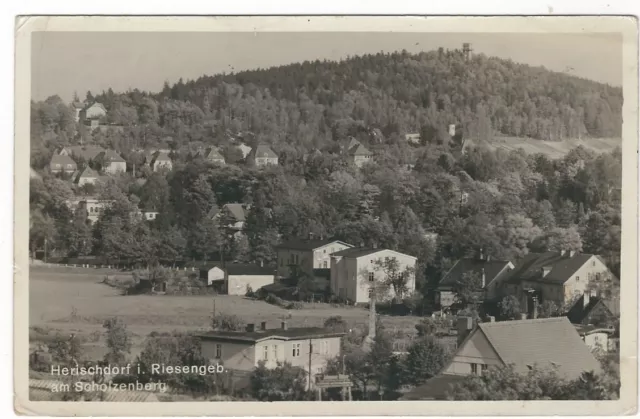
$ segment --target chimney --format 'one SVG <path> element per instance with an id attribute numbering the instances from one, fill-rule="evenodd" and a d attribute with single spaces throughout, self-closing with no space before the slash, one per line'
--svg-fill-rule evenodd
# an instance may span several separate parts
<path id="1" fill-rule="evenodd" d="M 314 233 L 310 232 L 308 234 L 308 238 L 309 240 L 313 240 L 314 237 Z"/>
<path id="2" fill-rule="evenodd" d="M 449 127 L 449 135 L 452 137 L 454 137 L 456 133 L 456 128 L 455 124 L 450 124 Z"/>
<path id="3" fill-rule="evenodd" d="M 246 331 L 249 332 L 254 332 L 255 330 L 255 324 L 253 323 L 248 323 L 246 326 Z"/>
<path id="4" fill-rule="evenodd" d="M 590 296 L 591 296 L 589 291 L 588 291 L 583 294 L 583 307 L 585 308 L 589 305 L 590 301 Z"/>
<path id="5" fill-rule="evenodd" d="M 259 263 L 261 268 L 262 267 L 264 266 L 264 263 L 262 259 L 261 259 Z"/>
<path id="6" fill-rule="evenodd" d="M 480 248 L 479 250 L 479 254 L 478 259 L 480 260 L 484 260 L 484 255 L 483 248 Z"/>
<path id="7" fill-rule="evenodd" d="M 372 245 L 373 250 L 374 249 L 377 249 L 378 244 L 376 243 L 378 242 L 374 242 Z"/>
<path id="8" fill-rule="evenodd" d="M 576 253 L 576 251 L 574 250 L 570 250 L 569 253 L 569 258 L 572 258 Z"/>
<path id="9" fill-rule="evenodd" d="M 491 260 L 491 256 L 489 255 L 487 255 L 486 258 L 487 261 L 490 261 Z"/>
<path id="10" fill-rule="evenodd" d="M 361 240 L 360 245 L 359 247 L 364 248 L 365 246 L 365 244 L 363 240 L 362 242 Z"/>
<path id="11" fill-rule="evenodd" d="M 486 285 L 486 276 L 484 266 L 481 270 L 481 288 L 484 289 Z"/>
<path id="12" fill-rule="evenodd" d="M 261 325 L 260 329 L 263 331 L 265 331 L 267 328 L 267 323 L 268 322 L 264 321 L 260 323 L 262 324 Z"/>
<path id="13" fill-rule="evenodd" d="M 288 326 L 286 321 L 282 321 L 281 324 L 281 329 L 284 330 L 288 330 Z"/>
<path id="14" fill-rule="evenodd" d="M 470 317 L 459 317 L 457 320 L 457 344 L 460 345 L 468 335 L 473 327 L 473 319 Z"/>
<path id="15" fill-rule="evenodd" d="M 521 313 L 520 316 L 521 320 L 526 320 L 527 318 L 527 314 L 525 313 Z"/>
<path id="16" fill-rule="evenodd" d="M 488 316 L 488 322 L 493 323 L 495 322 L 495 317 L 493 316 Z"/>

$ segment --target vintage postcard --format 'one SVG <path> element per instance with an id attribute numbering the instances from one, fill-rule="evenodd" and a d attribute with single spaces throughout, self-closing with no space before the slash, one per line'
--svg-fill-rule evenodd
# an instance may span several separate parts
<path id="1" fill-rule="evenodd" d="M 18 412 L 31 415 L 227 415 L 624 415 L 637 411 L 637 236 L 638 64 L 637 21 L 627 17 L 46 17 L 30 16 L 16 20 L 15 279 L 15 405 Z"/>

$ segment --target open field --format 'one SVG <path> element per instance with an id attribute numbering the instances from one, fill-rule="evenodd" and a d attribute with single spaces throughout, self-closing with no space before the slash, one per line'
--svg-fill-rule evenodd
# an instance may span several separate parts
<path id="1" fill-rule="evenodd" d="M 117 289 L 100 283 L 108 271 L 97 269 L 70 269 L 32 266 L 30 272 L 30 326 L 68 333 L 74 333 L 89 340 L 87 347 L 94 355 L 104 351 L 100 335 L 103 331 L 102 324 L 108 318 L 118 316 L 123 320 L 134 337 L 134 346 L 138 346 L 151 331 L 169 332 L 175 330 L 185 331 L 208 329 L 214 304 L 216 312 L 239 315 L 244 321 L 258 323 L 266 320 L 269 327 L 279 327 L 281 319 L 291 316 L 287 320 L 292 327 L 311 326 L 321 326 L 327 317 L 340 315 L 352 326 L 368 323 L 368 311 L 362 308 L 348 307 L 335 307 L 328 304 L 314 304 L 299 310 L 286 310 L 276 306 L 238 296 L 164 296 L 140 295 L 122 296 Z M 412 333 L 419 318 L 412 316 L 399 317 L 383 316 L 383 322 L 388 329 Z M 134 347 L 133 355 L 138 348 Z"/>
<path id="2" fill-rule="evenodd" d="M 561 158 L 571 150 L 581 145 L 587 149 L 599 153 L 604 153 L 609 152 L 617 147 L 622 145 L 622 139 L 600 138 L 585 138 L 580 140 L 576 139 L 557 141 L 544 141 L 535 139 L 519 137 L 497 137 L 487 144 L 490 149 L 502 149 L 506 151 L 516 150 L 521 148 L 528 154 L 542 153 L 552 158 Z M 468 140 L 468 147 L 475 144 L 473 140 Z"/>

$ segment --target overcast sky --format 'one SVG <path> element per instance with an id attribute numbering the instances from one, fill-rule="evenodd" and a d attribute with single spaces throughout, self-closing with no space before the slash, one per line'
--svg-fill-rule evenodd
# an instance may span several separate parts
<path id="1" fill-rule="evenodd" d="M 405 49 L 411 52 L 429 51 L 439 48 L 460 48 L 463 42 L 470 42 L 474 51 L 533 65 L 542 65 L 554 71 L 561 71 L 617 86 L 622 86 L 622 44 L 620 35 L 598 34 L 575 35 L 543 34 L 385 33 L 327 32 L 282 33 L 197 32 L 33 32 L 32 65 L 32 98 L 39 101 L 57 93 L 65 100 L 71 100 L 75 91 L 83 100 L 87 90 L 98 93 L 110 87 L 117 92 L 133 88 L 156 92 L 161 91 L 164 81 L 175 82 L 181 77 L 185 80 L 218 73 L 269 67 L 307 60 L 323 59 L 336 60 L 350 56 L 383 51 L 388 52 Z"/>

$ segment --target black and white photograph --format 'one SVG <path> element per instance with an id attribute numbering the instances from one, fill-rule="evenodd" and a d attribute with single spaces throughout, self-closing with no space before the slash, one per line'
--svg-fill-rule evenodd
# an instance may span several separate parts
<path id="1" fill-rule="evenodd" d="M 101 18 L 84 18 L 83 29 L 46 26 L 31 29 L 25 39 L 24 95 L 15 102 L 21 109 L 21 152 L 16 152 L 16 179 L 22 175 L 21 199 L 16 194 L 16 219 L 24 219 L 25 234 L 16 232 L 16 264 L 21 267 L 16 306 L 25 306 L 19 327 L 25 339 L 15 374 L 23 374 L 25 402 L 181 402 L 277 402 L 314 402 L 340 411 L 356 402 L 370 402 L 370 408 L 434 401 L 621 401 L 637 405 L 637 165 L 637 21 L 611 17 L 606 30 L 519 31 L 516 17 L 505 31 L 479 30 L 482 17 L 465 24 L 415 23 L 408 17 L 388 17 L 381 26 L 341 31 L 359 18 L 344 18 L 336 30 L 252 28 L 250 23 L 210 31 L 182 16 L 182 30 L 137 30 L 134 22 L 119 29 L 101 28 Z"/>

